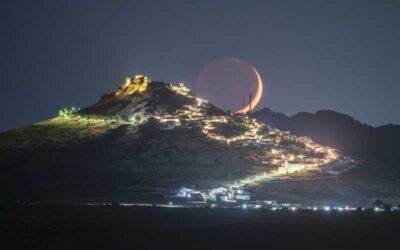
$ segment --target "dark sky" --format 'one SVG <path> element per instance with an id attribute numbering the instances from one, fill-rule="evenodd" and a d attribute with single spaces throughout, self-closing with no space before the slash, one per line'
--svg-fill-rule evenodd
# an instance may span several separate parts
<path id="1" fill-rule="evenodd" d="M 237 57 L 255 66 L 264 80 L 265 90 L 261 106 L 268 106 L 274 110 L 290 114 L 300 111 L 315 111 L 321 109 L 331 109 L 349 114 L 359 120 L 374 125 L 381 125 L 387 123 L 400 123 L 400 1 L 219 1 L 160 1 L 22 1 L 14 0 L 0 2 L 1 37 L 0 44 L 0 108 L 0 131 L 46 119 L 56 115 L 60 108 L 72 106 L 84 107 L 97 101 L 100 95 L 112 90 L 124 81 L 125 77 L 137 73 L 147 73 L 152 79 L 174 82 L 182 81 L 193 86 L 197 75 L 208 62 L 221 57 Z"/>

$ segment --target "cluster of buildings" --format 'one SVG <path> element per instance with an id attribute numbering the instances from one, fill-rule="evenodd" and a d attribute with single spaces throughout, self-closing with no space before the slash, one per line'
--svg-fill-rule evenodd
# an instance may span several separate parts
<path id="1" fill-rule="evenodd" d="M 177 192 L 177 197 L 185 198 L 190 200 L 205 201 L 220 201 L 229 202 L 246 201 L 250 201 L 250 193 L 244 190 L 239 188 L 225 187 L 220 187 L 212 189 L 205 189 L 201 190 L 183 187 Z"/>
<path id="2" fill-rule="evenodd" d="M 206 201 L 222 201 L 234 204 L 240 201 L 250 201 L 250 195 L 242 187 L 248 184 L 276 176 L 280 176 L 305 171 L 321 169 L 325 166 L 331 165 L 342 159 L 336 150 L 313 142 L 310 138 L 291 135 L 289 132 L 271 128 L 262 123 L 243 115 L 210 115 L 208 111 L 210 107 L 207 101 L 191 95 L 190 90 L 183 82 L 176 85 L 168 84 L 167 88 L 193 100 L 192 104 L 184 105 L 173 112 L 159 116 L 153 116 L 158 120 L 161 130 L 193 129 L 204 135 L 207 140 L 216 141 L 239 150 L 249 148 L 248 152 L 254 156 L 265 169 L 261 174 L 238 180 L 230 186 L 204 191 L 198 190 L 184 189 L 179 192 L 178 196 Z M 143 92 L 151 81 L 148 76 L 138 75 L 133 78 L 128 78 L 123 86 L 115 91 L 115 95 L 128 94 L 136 91 Z"/>
<path id="3" fill-rule="evenodd" d="M 266 125 L 246 116 L 240 115 L 211 115 L 208 113 L 210 106 L 206 100 L 191 95 L 190 90 L 183 82 L 176 85 L 167 84 L 167 88 L 193 100 L 192 104 L 184 105 L 173 112 L 159 116 L 153 116 L 158 120 L 161 130 L 188 129 L 192 129 L 197 131 L 205 136 L 206 140 L 215 141 L 240 150 L 245 148 L 256 149 L 247 151 L 260 161 L 260 166 L 265 167 L 265 172 L 271 175 L 283 175 L 310 170 L 317 170 L 327 165 L 331 165 L 339 160 L 343 160 L 335 149 L 320 145 L 313 142 L 310 138 L 291 135 L 289 132 L 271 128 Z M 114 97 L 118 98 L 138 92 L 145 92 L 151 82 L 150 77 L 143 75 L 136 75 L 132 78 L 128 77 L 123 85 L 118 88 L 110 95 L 104 96 L 103 101 Z M 60 115 L 70 114 L 69 111 L 60 111 Z M 132 118 L 132 122 L 138 120 Z M 249 179 L 259 179 L 254 177 Z"/>
<path id="4" fill-rule="evenodd" d="M 184 187 L 181 187 L 174 197 L 169 197 L 170 200 L 168 204 L 172 207 L 192 207 L 231 208 L 254 209 L 259 209 L 261 208 L 274 211 L 279 211 L 283 210 L 290 211 L 302 210 L 323 211 L 328 212 L 335 211 L 339 212 L 354 211 L 363 211 L 368 208 L 345 206 L 332 206 L 328 205 L 322 206 L 304 206 L 300 204 L 288 203 L 279 203 L 273 200 L 252 200 L 250 193 L 242 189 L 220 187 L 212 189 L 206 189 L 202 190 Z M 376 212 L 386 211 L 381 207 L 376 206 L 372 208 Z M 390 211 L 400 211 L 399 206 L 393 206 Z"/>
<path id="5" fill-rule="evenodd" d="M 170 84 L 170 86 L 169 87 L 174 91 L 180 94 L 185 95 L 189 95 L 190 89 L 186 87 L 184 83 L 182 82 L 181 82 L 177 85 Z"/>
<path id="6" fill-rule="evenodd" d="M 179 109 L 173 114 L 169 114 L 161 117 L 156 117 L 159 121 L 163 130 L 172 130 L 178 128 L 197 129 L 202 133 L 210 140 L 214 140 L 236 148 L 240 148 L 253 147 L 257 148 L 255 157 L 259 159 L 261 165 L 265 166 L 267 172 L 274 175 L 284 175 L 309 170 L 317 170 L 322 166 L 334 163 L 340 159 L 339 153 L 335 149 L 317 144 L 307 137 L 300 137 L 292 135 L 287 131 L 282 131 L 268 127 L 268 126 L 246 116 L 238 115 L 222 115 L 216 116 L 206 115 L 207 101 L 190 95 L 190 90 L 182 83 L 176 86 L 171 84 L 170 89 L 195 100 L 195 105 L 186 105 Z"/>
<path id="7" fill-rule="evenodd" d="M 255 149 L 248 151 L 260 160 L 260 165 L 265 167 L 264 171 L 257 175 L 238 180 L 226 186 L 212 189 L 203 189 L 181 188 L 174 198 L 192 205 L 199 206 L 237 207 L 258 208 L 264 207 L 273 210 L 280 210 L 285 209 L 294 210 L 302 208 L 299 204 L 279 204 L 273 201 L 253 201 L 251 195 L 246 189 L 247 185 L 265 180 L 298 172 L 313 170 L 319 171 L 338 162 L 348 164 L 348 159 L 342 158 L 336 150 L 313 142 L 310 138 L 291 135 L 289 132 L 271 128 L 266 125 L 246 116 L 232 115 L 221 115 L 217 116 L 207 115 L 207 101 L 196 97 L 190 96 L 189 91 L 183 84 L 171 88 L 178 93 L 195 99 L 195 105 L 185 105 L 174 113 L 157 118 L 163 130 L 184 129 L 196 129 L 209 140 L 219 142 L 238 149 Z M 316 211 L 321 208 L 312 208 Z"/>
<path id="8" fill-rule="evenodd" d="M 127 77 L 124 84 L 118 88 L 114 91 L 114 95 L 117 96 L 121 97 L 134 94 L 136 92 L 143 92 L 147 89 L 148 85 L 151 81 L 151 80 L 148 76 L 142 75 L 135 75 L 133 78 Z"/>

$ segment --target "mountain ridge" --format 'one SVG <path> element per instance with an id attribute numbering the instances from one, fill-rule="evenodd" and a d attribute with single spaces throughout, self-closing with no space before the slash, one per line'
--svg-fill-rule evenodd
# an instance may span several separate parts
<path id="1" fill-rule="evenodd" d="M 287 130 L 296 135 L 301 136 L 307 136 L 320 143 L 334 147 L 353 157 L 366 161 L 378 164 L 385 164 L 395 169 L 397 161 L 400 160 L 400 151 L 397 149 L 400 148 L 400 126 L 392 124 L 374 127 L 361 122 L 355 119 L 349 115 L 331 110 L 320 110 L 314 113 L 308 112 L 300 112 L 290 116 L 277 112 L 275 112 L 268 108 L 263 108 L 253 113 L 252 117 L 271 126 L 280 129 Z"/>

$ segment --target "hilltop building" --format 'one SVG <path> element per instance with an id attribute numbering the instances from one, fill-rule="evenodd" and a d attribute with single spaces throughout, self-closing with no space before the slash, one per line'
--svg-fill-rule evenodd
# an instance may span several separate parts
<path id="1" fill-rule="evenodd" d="M 142 75 L 135 75 L 133 78 L 127 77 L 124 84 L 120 87 L 115 90 L 115 96 L 124 96 L 133 94 L 138 91 L 139 92 L 143 92 L 147 89 L 148 85 L 151 81 L 151 80 L 148 76 Z"/>

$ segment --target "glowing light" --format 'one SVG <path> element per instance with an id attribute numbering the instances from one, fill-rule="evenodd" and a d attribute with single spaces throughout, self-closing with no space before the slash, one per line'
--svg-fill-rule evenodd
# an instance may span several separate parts
<path id="1" fill-rule="evenodd" d="M 79 108 L 71 107 L 73 108 L 65 108 L 59 111 L 58 115 L 61 117 L 70 117 L 76 115 L 76 114 L 79 110 Z"/>

